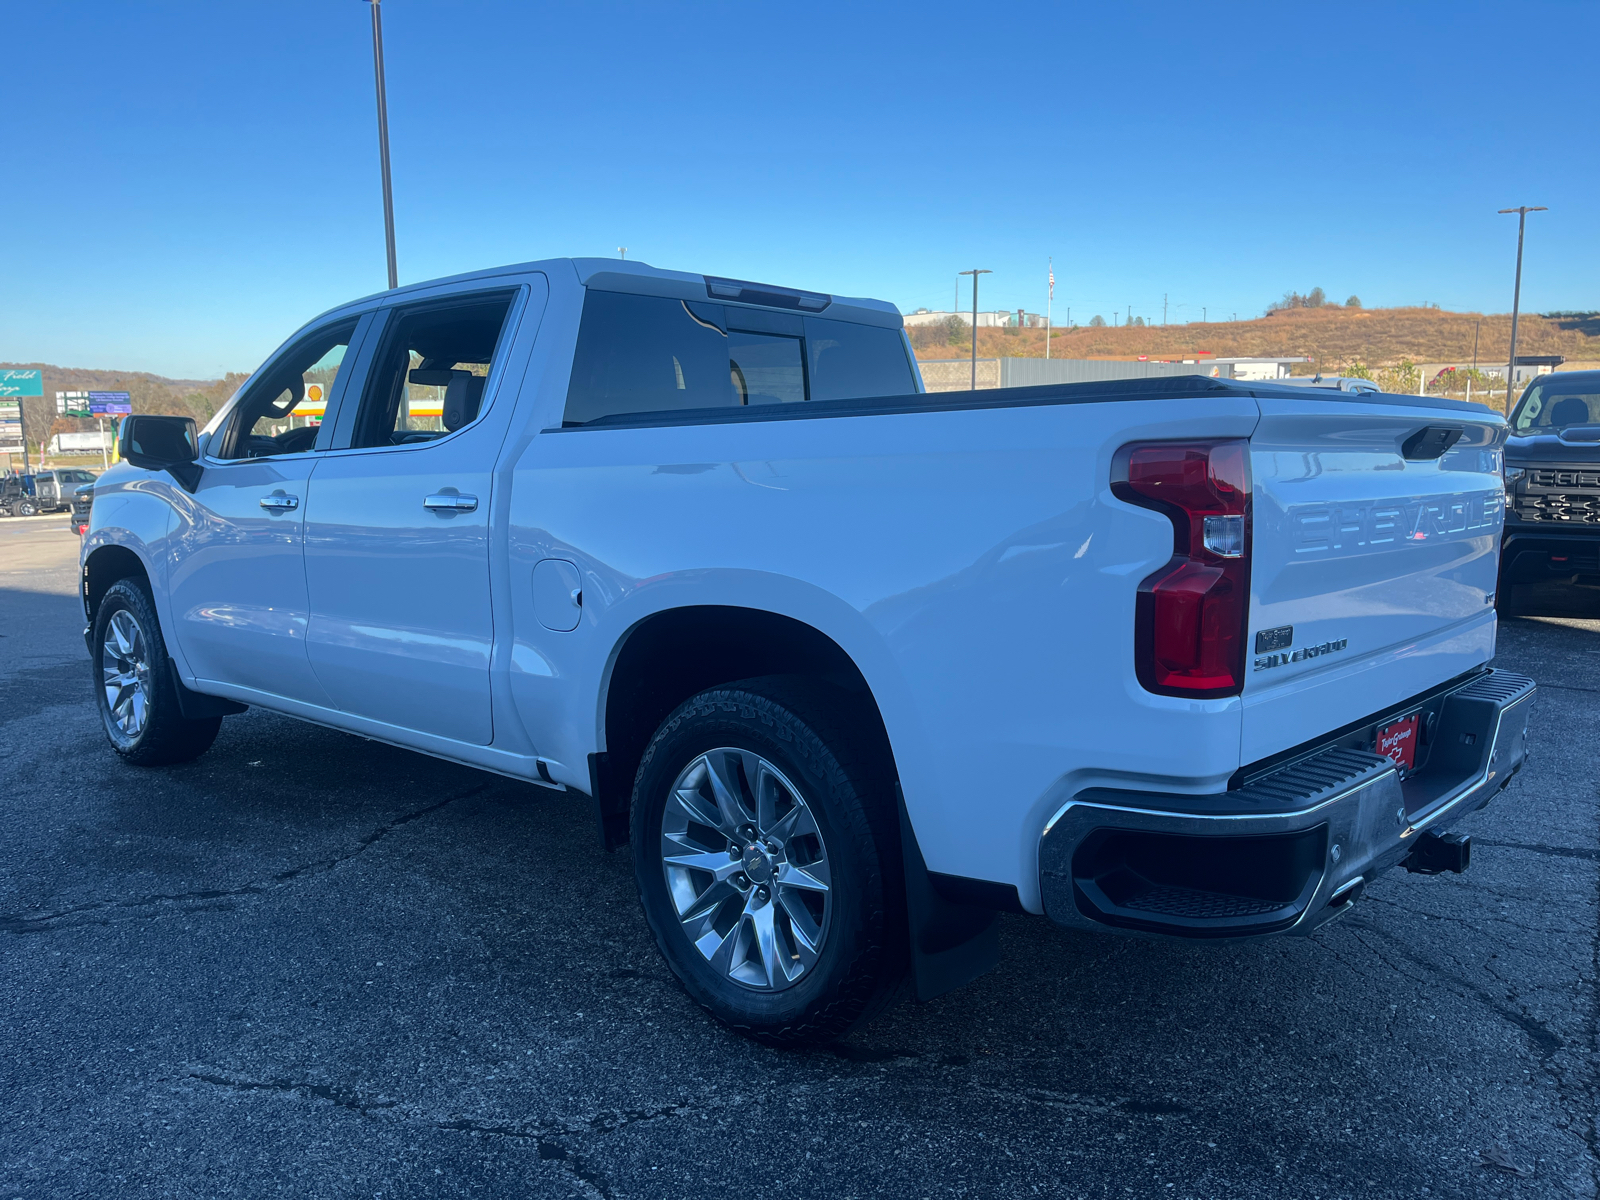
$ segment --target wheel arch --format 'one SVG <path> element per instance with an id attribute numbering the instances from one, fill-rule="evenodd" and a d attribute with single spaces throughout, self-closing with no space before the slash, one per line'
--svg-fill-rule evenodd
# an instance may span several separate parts
<path id="1" fill-rule="evenodd" d="M 766 609 L 728 605 L 699 604 L 660 609 L 636 621 L 619 639 L 602 682 L 598 716 L 605 750 L 590 756 L 591 791 L 599 806 L 603 838 L 609 848 L 625 843 L 634 776 L 647 743 L 669 713 L 689 697 L 716 685 L 759 676 L 796 675 L 820 680 L 863 699 L 873 720 L 868 734 L 893 767 L 893 752 L 877 697 L 858 663 L 833 637 L 801 619 Z"/>
<path id="2" fill-rule="evenodd" d="M 81 576 L 81 594 L 87 620 L 92 624 L 100 603 L 107 591 L 117 582 L 132 577 L 140 578 L 154 594 L 150 572 L 142 557 L 134 550 L 120 543 L 106 543 L 93 549 L 84 560 Z"/>

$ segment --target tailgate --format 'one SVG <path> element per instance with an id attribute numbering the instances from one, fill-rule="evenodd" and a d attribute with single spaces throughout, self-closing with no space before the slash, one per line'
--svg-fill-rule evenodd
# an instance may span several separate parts
<path id="1" fill-rule="evenodd" d="M 1251 439 L 1253 534 L 1250 623 L 1241 754 L 1247 764 L 1351 723 L 1484 663 L 1494 654 L 1494 599 L 1504 504 L 1499 454 L 1506 430 L 1501 417 L 1475 405 L 1394 402 L 1401 398 L 1316 400 L 1262 398 L 1260 423 Z M 1453 435 L 1459 439 L 1440 455 L 1437 447 Z"/>

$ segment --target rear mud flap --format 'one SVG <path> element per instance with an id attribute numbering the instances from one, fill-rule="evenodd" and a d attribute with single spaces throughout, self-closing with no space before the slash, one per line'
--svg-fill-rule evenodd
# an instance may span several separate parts
<path id="1" fill-rule="evenodd" d="M 999 963 L 998 910 L 946 900 L 935 888 L 909 820 L 903 798 L 897 789 L 900 829 L 906 893 L 910 957 L 916 1000 L 926 1001 L 967 984 L 994 968 Z"/>

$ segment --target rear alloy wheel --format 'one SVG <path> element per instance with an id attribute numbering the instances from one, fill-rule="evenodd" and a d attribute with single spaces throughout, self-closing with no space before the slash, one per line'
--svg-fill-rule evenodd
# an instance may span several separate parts
<path id="1" fill-rule="evenodd" d="M 752 751 L 721 746 L 698 756 L 680 773 L 667 798 L 662 824 L 661 858 L 668 891 L 685 935 L 716 972 L 757 991 L 780 991 L 795 985 L 817 962 L 826 938 L 830 914 L 831 868 L 818 825 L 802 795 L 774 764 Z"/>
<path id="2" fill-rule="evenodd" d="M 16 501 L 14 508 L 15 515 L 21 517 L 31 517 L 37 515 L 39 511 L 38 503 L 29 497 Z"/>
<path id="3" fill-rule="evenodd" d="M 664 956 L 692 998 L 729 1027 L 772 1045 L 833 1041 L 889 1003 L 904 972 L 903 934 L 892 779 L 888 765 L 860 731 L 874 727 L 877 719 L 851 694 L 794 677 L 769 677 L 717 687 L 693 697 L 666 719 L 646 750 L 635 784 L 631 836 L 636 876 L 647 921 Z"/>
<path id="4" fill-rule="evenodd" d="M 114 584 L 102 598 L 96 616 L 92 642 L 97 686 L 97 705 L 108 739 L 118 754 L 126 760 L 142 767 L 190 761 L 208 749 L 220 731 L 221 716 L 191 719 L 182 715 L 171 666 L 152 601 L 142 581 L 127 578 Z"/>

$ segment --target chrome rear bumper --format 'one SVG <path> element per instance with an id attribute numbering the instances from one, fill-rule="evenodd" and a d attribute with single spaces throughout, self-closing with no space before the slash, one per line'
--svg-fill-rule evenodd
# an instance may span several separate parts
<path id="1" fill-rule="evenodd" d="M 1078 794 L 1055 814 L 1042 835 L 1039 853 L 1042 898 L 1047 915 L 1063 926 L 1182 938 L 1242 937 L 1307 932 L 1348 908 L 1366 882 L 1406 857 L 1424 832 L 1439 833 L 1503 789 L 1525 761 L 1528 715 L 1536 684 L 1525 677 L 1497 670 L 1485 672 L 1433 701 L 1438 715 L 1426 766 L 1404 780 L 1391 760 L 1347 743 L 1311 753 L 1235 790 L 1205 797 L 1093 788 Z"/>

